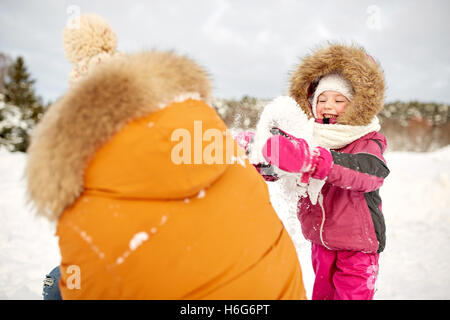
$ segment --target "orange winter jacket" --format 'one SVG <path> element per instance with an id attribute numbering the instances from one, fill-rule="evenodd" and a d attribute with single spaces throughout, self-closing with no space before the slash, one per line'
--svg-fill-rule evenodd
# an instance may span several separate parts
<path id="1" fill-rule="evenodd" d="M 58 221 L 57 230 L 62 259 L 60 287 L 63 299 L 306 299 L 299 262 L 292 242 L 270 203 L 268 189 L 263 179 L 249 162 L 226 154 L 228 149 L 238 150 L 234 140 L 227 144 L 225 135 L 219 136 L 217 132 L 225 133 L 226 127 L 215 111 L 202 101 L 189 99 L 181 102 L 172 103 L 164 108 L 128 123 L 97 151 L 87 165 L 83 179 L 83 191 L 73 204 L 64 210 Z M 209 155 L 222 160 L 207 164 Z"/>

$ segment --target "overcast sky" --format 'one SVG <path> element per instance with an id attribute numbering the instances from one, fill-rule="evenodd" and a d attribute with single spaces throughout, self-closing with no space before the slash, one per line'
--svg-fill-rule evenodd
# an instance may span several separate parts
<path id="1" fill-rule="evenodd" d="M 0 0 L 0 51 L 14 57 L 23 55 L 36 84 L 37 93 L 46 100 L 54 100 L 67 89 L 68 74 L 71 67 L 65 58 L 62 46 L 62 31 L 69 18 L 78 13 L 96 13 L 108 20 L 118 37 L 118 50 L 124 52 L 134 52 L 145 49 L 173 50 L 189 56 L 206 68 L 212 77 L 215 97 L 240 98 L 244 95 L 269 98 L 287 93 L 289 74 L 304 55 L 317 45 L 329 40 L 348 43 L 355 42 L 362 46 L 382 64 L 387 82 L 387 102 L 398 100 L 414 100 L 450 103 L 450 1 L 411 1 L 385 1 L 345 0 L 339 1 L 251 0 L 180 0 L 114 1 L 92 0 L 86 1 L 68 0 Z"/>

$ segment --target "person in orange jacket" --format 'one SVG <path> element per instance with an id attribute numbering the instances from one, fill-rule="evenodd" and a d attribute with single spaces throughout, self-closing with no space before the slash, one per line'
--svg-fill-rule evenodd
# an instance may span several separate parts
<path id="1" fill-rule="evenodd" d="M 61 256 L 59 287 L 62 299 L 306 299 L 301 270 L 293 243 L 271 205 L 267 185 L 248 160 L 240 156 L 241 150 L 227 132 L 227 127 L 209 103 L 211 96 L 211 83 L 205 70 L 189 58 L 170 52 L 151 51 L 132 54 L 115 54 L 115 33 L 101 17 L 94 15 L 80 16 L 80 28 L 66 29 L 63 36 L 66 55 L 75 66 L 71 74 L 71 88 L 49 108 L 35 130 L 28 152 L 26 171 L 28 197 L 38 212 L 56 222 Z"/>

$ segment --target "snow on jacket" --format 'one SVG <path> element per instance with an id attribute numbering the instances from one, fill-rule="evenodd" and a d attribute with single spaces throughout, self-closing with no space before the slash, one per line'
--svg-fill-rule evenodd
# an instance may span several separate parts
<path id="1" fill-rule="evenodd" d="M 84 79 L 80 81 L 48 110 L 36 130 L 29 151 L 27 166 L 28 195 L 39 212 L 57 221 L 57 233 L 62 258 L 60 287 L 63 299 L 304 299 L 305 295 L 299 263 L 294 246 L 271 204 L 266 183 L 248 162 L 223 163 L 177 164 L 171 158 L 174 147 L 181 142 L 171 138 L 175 130 L 180 129 L 192 137 L 191 156 L 195 153 L 196 121 L 201 121 L 203 133 L 212 128 L 226 132 L 226 126 L 214 110 L 207 103 L 210 96 L 210 84 L 205 72 L 190 59 L 170 53 L 153 51 L 120 57 L 104 63 Z M 80 270 L 80 287 L 74 286 L 73 270 Z M 201 150 L 203 154 L 210 143 L 204 142 Z M 225 155 L 228 146 L 219 144 Z M 233 139 L 232 149 L 238 148 Z"/>

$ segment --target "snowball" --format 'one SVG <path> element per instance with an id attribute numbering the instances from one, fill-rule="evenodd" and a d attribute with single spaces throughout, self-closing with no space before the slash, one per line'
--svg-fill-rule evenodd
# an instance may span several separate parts
<path id="1" fill-rule="evenodd" d="M 302 138 L 306 140 L 310 146 L 315 146 L 313 139 L 314 120 L 312 117 L 310 120 L 293 98 L 286 96 L 281 96 L 271 101 L 264 109 L 257 124 L 254 139 L 250 151 L 249 158 L 251 163 L 264 163 L 265 160 L 262 154 L 262 150 L 268 138 L 272 137 L 271 129 L 276 127 L 298 138 Z"/>

